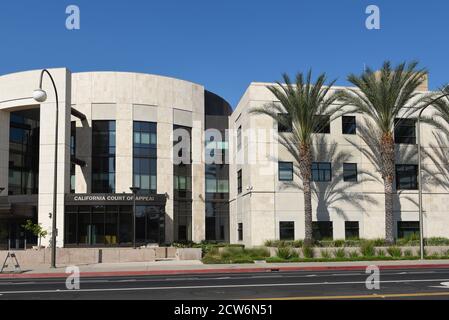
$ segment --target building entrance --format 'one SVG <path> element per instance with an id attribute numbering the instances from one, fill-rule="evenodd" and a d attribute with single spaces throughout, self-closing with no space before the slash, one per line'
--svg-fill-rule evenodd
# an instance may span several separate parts
<path id="1" fill-rule="evenodd" d="M 155 195 L 137 196 L 136 201 L 135 224 L 134 229 L 133 200 L 133 195 L 123 194 L 106 194 L 102 195 L 94 194 L 74 195 L 66 195 L 65 218 L 65 246 L 132 246 L 135 233 L 136 245 L 161 244 L 165 242 L 165 195 Z"/>

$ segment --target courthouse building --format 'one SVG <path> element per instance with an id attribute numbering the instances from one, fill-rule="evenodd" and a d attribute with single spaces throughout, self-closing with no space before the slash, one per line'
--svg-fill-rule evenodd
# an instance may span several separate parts
<path id="1" fill-rule="evenodd" d="M 303 197 L 293 158 L 277 140 L 277 134 L 289 135 L 289 128 L 281 128 L 270 117 L 249 113 L 250 108 L 276 101 L 263 83 L 252 83 L 234 111 L 226 101 L 198 84 L 166 77 L 136 73 L 104 72 L 71 73 L 67 68 L 51 69 L 59 95 L 57 186 L 57 247 L 122 246 L 142 245 L 204 240 L 259 245 L 270 239 L 300 239 L 304 237 Z M 0 76 L 0 248 L 22 248 L 37 243 L 37 238 L 22 229 L 28 219 L 40 224 L 51 232 L 54 193 L 55 95 L 49 79 L 44 76 L 43 89 L 49 94 L 46 102 L 38 103 L 32 97 L 39 84 L 40 70 Z M 341 239 L 358 237 L 369 238 L 384 237 L 384 205 L 383 184 L 375 164 L 363 151 L 366 145 L 361 136 L 360 125 L 364 120 L 362 115 L 350 114 L 334 120 L 315 136 L 315 157 L 313 165 L 313 213 L 315 237 Z M 398 122 L 394 137 L 398 146 L 395 189 L 395 215 L 396 237 L 404 237 L 418 230 L 416 120 L 408 119 Z M 424 158 L 425 177 L 424 184 L 425 235 L 449 237 L 449 213 L 445 205 L 449 195 L 437 162 Z M 446 147 L 437 144 L 432 127 L 422 124 L 423 146 L 438 153 Z M 192 161 L 174 162 L 175 157 L 183 158 L 187 153 Z M 173 147 L 181 141 L 188 146 L 180 151 Z M 131 191 L 131 187 L 139 187 L 136 198 Z M 206 161 L 210 155 L 223 161 Z M 52 237 L 48 236 L 42 242 L 46 246 Z M 442 179 L 433 179 L 438 174 Z"/>

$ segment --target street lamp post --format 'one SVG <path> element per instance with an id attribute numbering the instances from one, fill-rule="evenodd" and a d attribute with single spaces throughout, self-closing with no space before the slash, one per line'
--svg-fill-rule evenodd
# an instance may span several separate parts
<path id="1" fill-rule="evenodd" d="M 57 214 L 56 215 L 57 207 L 57 182 L 58 150 L 58 131 L 59 105 L 58 94 L 55 82 L 52 76 L 48 70 L 46 69 L 41 71 L 39 83 L 39 88 L 33 92 L 33 99 L 40 103 L 45 102 L 47 98 L 47 94 L 42 88 L 42 83 L 44 74 L 48 75 L 52 83 L 55 92 L 56 104 L 55 136 L 54 171 L 54 177 L 53 200 L 53 212 L 51 217 L 52 219 L 52 226 L 51 249 L 51 268 L 56 268 L 56 252 Z"/>
<path id="2" fill-rule="evenodd" d="M 420 236 L 420 259 L 424 261 L 424 231 L 423 220 L 422 197 L 422 166 L 421 143 L 421 117 L 424 110 L 435 102 L 445 97 L 449 96 L 449 92 L 445 94 L 440 96 L 434 99 L 424 106 L 421 109 L 418 116 L 417 132 L 418 148 L 418 177 L 419 207 L 419 214 Z"/>
<path id="3" fill-rule="evenodd" d="M 131 192 L 132 190 L 133 196 L 133 247 L 135 250 L 136 246 L 136 196 L 139 191 L 141 190 L 139 189 L 141 188 L 133 186 L 135 187 L 130 187 Z"/>

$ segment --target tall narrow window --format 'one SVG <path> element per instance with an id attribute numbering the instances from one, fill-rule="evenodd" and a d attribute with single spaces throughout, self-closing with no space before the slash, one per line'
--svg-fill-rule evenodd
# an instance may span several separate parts
<path id="1" fill-rule="evenodd" d="M 345 239 L 349 240 L 353 239 L 351 240 L 359 239 L 359 222 L 357 221 L 345 221 Z"/>
<path id="2" fill-rule="evenodd" d="M 38 193 L 39 180 L 39 146 L 40 130 L 39 126 L 40 122 L 40 114 L 39 109 L 30 109 L 21 111 L 11 112 L 10 116 L 9 145 L 9 168 L 8 191 L 9 195 L 29 195 Z"/>
<path id="3" fill-rule="evenodd" d="M 397 190 L 414 190 L 418 189 L 418 183 L 417 179 L 418 167 L 417 165 L 396 165 L 396 186 Z"/>
<path id="4" fill-rule="evenodd" d="M 343 116 L 342 119 L 342 133 L 345 134 L 352 135 L 356 134 L 356 117 L 354 116 Z"/>
<path id="5" fill-rule="evenodd" d="M 344 163 L 343 166 L 343 171 L 344 181 L 347 182 L 357 182 L 357 164 L 355 163 Z"/>
<path id="6" fill-rule="evenodd" d="M 278 169 L 279 181 L 293 181 L 293 163 L 291 162 L 279 162 L 278 165 Z"/>
<path id="7" fill-rule="evenodd" d="M 416 121 L 413 119 L 395 119 L 395 126 L 394 135 L 395 143 L 400 144 L 416 144 Z"/>
<path id="8" fill-rule="evenodd" d="M 70 155 L 71 159 L 70 170 L 70 193 L 75 193 L 75 184 L 76 186 L 75 174 L 76 166 L 72 159 L 76 158 L 76 122 L 72 120 L 71 125 L 70 148 Z"/>
<path id="9" fill-rule="evenodd" d="M 238 241 L 243 241 L 243 223 L 238 223 Z"/>
<path id="10" fill-rule="evenodd" d="M 139 187 L 142 192 L 157 193 L 157 123 L 134 121 L 134 132 L 133 136 L 134 144 L 133 166 L 134 178 L 134 186 Z"/>
<path id="11" fill-rule="evenodd" d="M 237 173 L 237 188 L 238 194 L 241 194 L 242 192 L 242 170 L 239 170 Z"/>
<path id="12" fill-rule="evenodd" d="M 283 221 L 279 223 L 280 240 L 294 240 L 295 238 L 295 230 L 294 222 L 292 221 Z"/>
<path id="13" fill-rule="evenodd" d="M 115 170 L 116 138 L 116 134 L 115 121 L 105 121 L 101 120 L 92 122 L 92 193 L 115 193 Z"/>
<path id="14" fill-rule="evenodd" d="M 179 163 L 173 164 L 174 184 L 174 233 L 175 241 L 188 241 L 192 240 L 192 183 L 191 146 L 192 142 L 191 138 L 192 132 L 191 134 L 192 129 L 188 127 L 173 125 L 174 135 L 174 146 L 180 145 L 184 146 L 177 151 L 173 151 L 178 154 L 173 154 L 174 158 L 178 157 Z"/>
<path id="15" fill-rule="evenodd" d="M 242 144 L 242 126 L 239 126 L 237 132 L 237 150 L 241 150 Z"/>

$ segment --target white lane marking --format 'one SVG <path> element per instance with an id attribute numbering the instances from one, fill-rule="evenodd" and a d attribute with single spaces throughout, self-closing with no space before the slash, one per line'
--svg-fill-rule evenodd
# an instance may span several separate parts
<path id="1" fill-rule="evenodd" d="M 48 293 L 59 293 L 92 292 L 103 292 L 126 291 L 148 291 L 169 290 L 192 289 L 206 289 L 229 288 L 239 288 L 262 287 L 276 287 L 299 286 L 308 286 L 331 285 L 363 284 L 365 284 L 365 281 L 351 281 L 349 282 L 327 282 L 305 283 L 292 283 L 270 284 L 253 284 L 231 285 L 221 285 L 199 286 L 185 286 L 163 287 L 148 287 L 126 288 L 111 288 L 97 289 L 61 290 L 46 290 L 24 291 L 10 291 L 0 292 L 0 294 L 25 294 Z M 378 281 L 381 283 L 407 283 L 430 282 L 448 282 L 449 279 L 412 279 L 408 280 L 394 280 Z"/>
<path id="2" fill-rule="evenodd" d="M 449 282 L 441 282 L 441 284 L 440 282 L 441 286 L 430 286 L 433 288 L 438 288 L 449 289 Z"/>
<path id="3" fill-rule="evenodd" d="M 313 274 L 309 275 L 304 276 L 306 277 L 317 277 L 317 275 Z"/>

